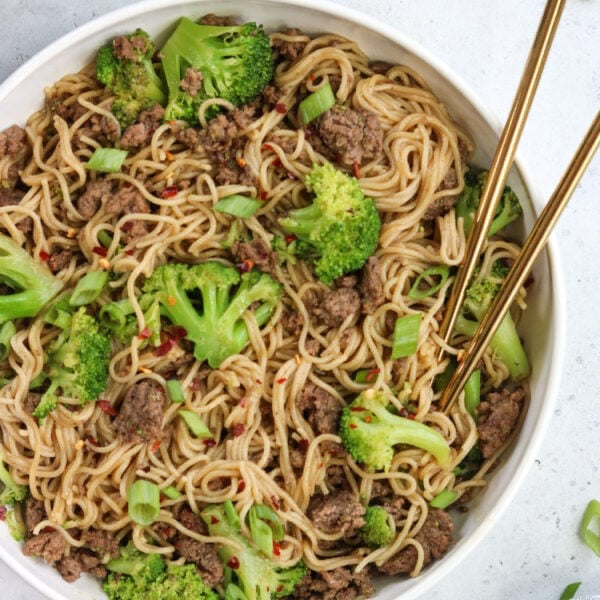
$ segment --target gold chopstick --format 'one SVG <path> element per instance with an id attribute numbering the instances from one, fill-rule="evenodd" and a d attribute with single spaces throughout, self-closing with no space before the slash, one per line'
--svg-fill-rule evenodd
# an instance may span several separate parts
<path id="1" fill-rule="evenodd" d="M 444 319 L 440 327 L 440 335 L 447 345 L 450 340 L 458 315 L 465 297 L 465 293 L 487 239 L 487 235 L 513 161 L 516 149 L 550 49 L 566 0 L 548 0 L 531 50 L 507 121 L 503 131 L 483 189 L 465 251 L 465 256 L 458 270 L 446 308 Z M 438 356 L 441 360 L 444 350 L 443 345 Z"/>
<path id="2" fill-rule="evenodd" d="M 600 112 L 599 112 L 576 152 L 576 153 L 526 240 L 516 260 L 458 364 L 457 368 L 444 391 L 440 400 L 439 406 L 448 412 L 464 387 L 467 381 L 479 362 L 501 322 L 509 310 L 522 285 L 530 272 L 534 262 L 545 245 L 552 230 L 570 199 L 580 179 L 600 144 Z"/>

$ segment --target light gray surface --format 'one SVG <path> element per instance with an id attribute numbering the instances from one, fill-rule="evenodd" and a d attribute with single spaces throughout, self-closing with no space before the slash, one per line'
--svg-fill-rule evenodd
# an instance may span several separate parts
<path id="1" fill-rule="evenodd" d="M 569 318 L 566 360 L 556 411 L 544 444 L 531 469 L 529 479 L 489 537 L 479 545 L 475 552 L 427 598 L 433 600 L 528 598 L 557 599 L 567 583 L 583 580 L 578 598 L 600 595 L 600 561 L 576 536 L 582 512 L 590 498 L 600 498 L 600 400 L 600 320 L 596 317 L 600 294 L 600 234 L 600 156 L 593 161 L 557 231 L 566 276 Z M 466 80 L 490 108 L 505 119 L 544 4 L 542 0 L 353 0 L 336 0 L 341 4 L 360 9 L 403 30 L 439 56 Z M 600 5 L 598 0 L 569 0 L 519 151 L 528 174 L 548 197 L 600 104 Z M 0 81 L 49 42 L 94 17 L 130 3 L 124 0 L 0 0 Z M 42 600 L 41 596 L 0 562 L 0 597 L 12 600 Z"/>

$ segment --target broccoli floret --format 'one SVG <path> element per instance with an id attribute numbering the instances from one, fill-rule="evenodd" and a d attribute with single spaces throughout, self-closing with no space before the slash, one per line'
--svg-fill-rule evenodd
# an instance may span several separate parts
<path id="1" fill-rule="evenodd" d="M 295 265 L 297 261 L 297 252 L 298 240 L 295 239 L 295 236 L 289 236 L 293 238 L 288 241 L 281 236 L 275 235 L 271 243 L 272 250 L 277 253 L 279 263 L 282 265 L 287 263 Z"/>
<path id="2" fill-rule="evenodd" d="M 173 323 L 185 329 L 187 338 L 195 344 L 194 356 L 199 361 L 207 360 L 210 367 L 217 368 L 227 357 L 241 352 L 249 341 L 249 333 L 241 315 L 254 303 L 260 303 L 257 308 L 252 309 L 258 325 L 262 326 L 268 321 L 281 296 L 282 286 L 268 275 L 253 271 L 240 276 L 236 269 L 217 262 L 207 262 L 199 265 L 169 264 L 158 267 L 144 285 L 144 293 L 160 301 L 161 313 Z"/>
<path id="3" fill-rule="evenodd" d="M 140 112 L 158 103 L 163 105 L 167 102 L 162 79 L 156 74 L 152 61 L 155 50 L 154 44 L 147 33 L 138 28 L 134 33 L 124 36 L 132 58 L 119 58 L 115 50 L 115 42 L 122 38 L 115 38 L 112 43 L 101 48 L 98 52 L 96 60 L 96 72 L 98 80 L 118 97 L 111 106 L 111 110 L 123 128 L 135 121 Z"/>
<path id="4" fill-rule="evenodd" d="M 51 274 L 47 267 L 35 261 L 28 252 L 21 248 L 7 236 L 0 234 L 0 283 L 5 284 L 12 289 L 13 293 L 0 296 L 0 324 L 21 317 L 35 317 L 46 303 L 50 301 L 63 287 L 62 282 Z"/>
<path id="5" fill-rule="evenodd" d="M 232 523 L 228 518 L 223 505 L 210 505 L 200 514 L 208 526 L 210 536 L 219 536 L 234 541 L 241 546 L 241 550 L 225 544 L 219 548 L 219 555 L 222 563 L 226 565 L 226 577 L 227 585 L 224 597 L 249 600 L 267 600 L 291 595 L 300 580 L 306 572 L 306 568 L 302 562 L 287 568 L 278 567 L 274 562 L 260 553 L 241 532 L 238 523 Z"/>
<path id="6" fill-rule="evenodd" d="M 129 343 L 133 337 L 139 334 L 139 325 L 133 307 L 128 299 L 123 299 L 103 306 L 100 311 L 99 316 L 102 327 L 121 343 Z M 159 302 L 148 296 L 142 296 L 141 301 L 141 307 L 144 314 L 145 326 L 150 336 L 140 342 L 140 348 L 144 347 L 148 342 L 155 346 L 159 345 L 161 328 Z"/>
<path id="7" fill-rule="evenodd" d="M 28 486 L 16 484 L 13 480 L 8 470 L 4 465 L 3 457 L 0 453 L 0 481 L 4 486 L 0 495 L 0 505 L 12 507 L 17 503 L 25 500 L 28 493 Z"/>
<path id="8" fill-rule="evenodd" d="M 363 392 L 348 406 L 343 409 L 339 429 L 339 434 L 347 450 L 355 460 L 377 470 L 389 470 L 394 454 L 394 445 L 404 444 L 423 449 L 433 455 L 441 466 L 447 466 L 450 459 L 450 448 L 441 434 L 436 430 L 419 422 L 395 415 L 388 408 L 389 401 L 385 393 L 371 389 Z"/>
<path id="9" fill-rule="evenodd" d="M 375 548 L 389 545 L 393 538 L 393 534 L 388 522 L 388 513 L 382 506 L 367 506 L 364 517 L 365 523 L 360 532 L 363 542 L 367 545 Z"/>
<path id="10" fill-rule="evenodd" d="M 206 585 L 192 564 L 180 565 L 171 565 L 167 567 L 159 554 L 145 554 L 136 549 L 132 542 L 122 549 L 119 557 L 108 562 L 106 566 L 112 572 L 103 584 L 103 588 L 110 600 L 218 600 L 218 595 Z"/>
<path id="11" fill-rule="evenodd" d="M 488 171 L 482 171 L 478 172 L 470 168 L 465 175 L 465 184 L 455 208 L 456 215 L 457 219 L 462 217 L 464 230 L 467 235 L 470 231 L 473 224 L 475 213 L 479 204 L 481 194 L 488 175 Z M 518 218 L 522 215 L 522 208 L 517 197 L 510 187 L 506 186 L 503 193 L 490 228 L 488 236 L 496 234 L 510 223 Z"/>
<path id="12" fill-rule="evenodd" d="M 252 22 L 237 26 L 216 26 L 200 25 L 186 18 L 182 18 L 173 34 L 161 49 L 163 69 L 169 92 L 169 98 L 164 119 L 178 119 L 197 124 L 199 106 L 208 99 L 221 98 L 239 106 L 247 103 L 261 93 L 273 76 L 274 64 L 269 39 L 262 27 Z M 180 85 L 188 67 L 202 73 L 201 89 L 194 95 L 182 89 Z M 214 116 L 219 109 L 213 109 L 207 116 Z"/>
<path id="13" fill-rule="evenodd" d="M 321 166 L 315 166 L 306 179 L 306 184 L 311 187 L 316 196 L 312 204 L 303 208 L 291 210 L 288 216 L 278 221 L 285 231 L 298 236 L 297 254 L 313 262 L 317 276 L 328 285 L 341 275 L 361 268 L 374 251 L 377 246 L 381 224 L 379 216 L 373 200 L 365 197 L 356 179 L 339 171 L 328 163 Z"/>
<path id="14" fill-rule="evenodd" d="M 483 318 L 498 291 L 503 278 L 509 269 L 502 263 L 496 261 L 493 266 L 490 275 L 471 284 L 467 291 L 465 300 L 455 326 L 455 332 L 470 337 L 474 336 L 479 324 Z M 490 347 L 509 370 L 510 377 L 514 380 L 519 380 L 527 377 L 530 372 L 530 365 L 510 313 L 507 313 L 492 339 Z"/>
<path id="15" fill-rule="evenodd" d="M 80 405 L 96 400 L 107 384 L 110 355 L 110 343 L 108 337 L 101 333 L 97 321 L 87 314 L 85 308 L 82 307 L 72 315 L 67 327 L 49 346 L 45 369 L 45 373 L 50 384 L 33 413 L 41 423 L 50 411 L 57 407 L 59 391 L 60 395 L 79 399 Z"/>

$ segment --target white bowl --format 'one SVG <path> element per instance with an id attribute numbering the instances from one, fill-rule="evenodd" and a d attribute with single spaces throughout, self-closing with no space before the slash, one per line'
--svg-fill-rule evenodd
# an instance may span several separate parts
<path id="1" fill-rule="evenodd" d="M 483 166 L 489 163 L 497 142 L 500 125 L 456 74 L 405 34 L 356 11 L 321 0 L 243 0 L 197 1 L 149 0 L 111 13 L 83 26 L 63 37 L 32 58 L 0 86 L 0 130 L 13 123 L 23 123 L 28 115 L 39 108 L 43 100 L 43 88 L 66 74 L 77 71 L 93 58 L 97 48 L 114 35 L 128 32 L 138 26 L 160 38 L 180 16 L 199 17 L 205 13 L 233 14 L 262 23 L 270 30 L 288 26 L 298 27 L 310 33 L 331 31 L 355 40 L 371 58 L 409 65 L 419 72 L 443 101 L 456 121 L 467 129 L 475 139 L 477 149 L 474 162 Z M 502 466 L 495 471 L 488 487 L 478 498 L 457 528 L 454 545 L 443 559 L 433 564 L 420 576 L 414 579 L 389 579 L 381 584 L 377 599 L 388 600 L 401 596 L 405 600 L 417 598 L 456 567 L 491 529 L 511 500 L 525 477 L 546 430 L 557 392 L 562 365 L 565 330 L 565 300 L 562 276 L 556 249 L 552 241 L 534 269 L 535 281 L 528 298 L 529 308 L 521 330 L 533 367 L 531 403 L 519 437 L 505 455 Z M 87 600 L 104 597 L 96 581 L 84 576 L 74 584 L 65 583 L 57 572 L 40 561 L 24 557 L 5 527 L 0 527 L 0 558 L 42 593 L 55 600 Z M 517 164 L 508 181 L 523 202 L 525 227 L 528 231 L 535 217 L 534 205 L 540 206 L 543 200 Z"/>

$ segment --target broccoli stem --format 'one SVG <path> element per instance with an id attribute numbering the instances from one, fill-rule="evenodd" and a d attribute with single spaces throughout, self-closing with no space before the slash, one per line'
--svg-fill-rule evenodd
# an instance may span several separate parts
<path id="1" fill-rule="evenodd" d="M 310 234 L 314 231 L 316 223 L 323 215 L 322 211 L 316 202 L 308 206 L 290 211 L 289 216 L 280 220 L 280 224 L 285 230 L 298 236 L 299 237 L 308 241 L 310 238 Z"/>

